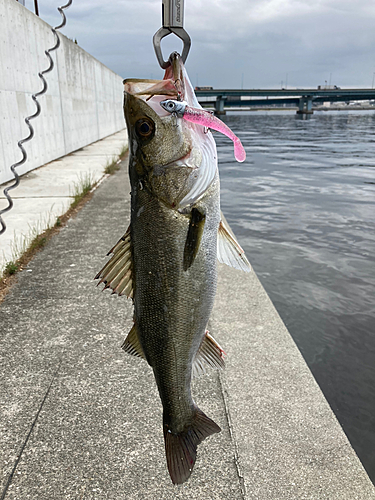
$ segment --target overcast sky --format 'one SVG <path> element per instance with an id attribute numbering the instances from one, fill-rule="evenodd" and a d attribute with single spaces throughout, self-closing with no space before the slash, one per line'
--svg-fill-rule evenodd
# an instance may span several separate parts
<path id="1" fill-rule="evenodd" d="M 281 84 L 290 87 L 315 87 L 326 82 L 343 87 L 372 87 L 375 69 L 375 0 L 185 0 L 185 28 L 192 40 L 192 47 L 186 65 L 193 85 L 208 85 L 218 88 L 241 88 L 242 81 L 244 88 L 280 88 Z M 153 51 L 152 36 L 161 26 L 161 0 L 73 0 L 72 6 L 66 10 L 67 24 L 63 31 L 68 37 L 77 39 L 80 46 L 122 77 L 159 78 L 163 75 Z M 56 9 L 65 0 L 38 0 L 41 18 L 54 26 L 60 23 L 60 16 Z M 162 44 L 165 60 L 172 50 L 181 50 L 181 42 L 173 35 L 169 35 Z M 33 0 L 26 0 L 26 7 L 33 11 Z"/>

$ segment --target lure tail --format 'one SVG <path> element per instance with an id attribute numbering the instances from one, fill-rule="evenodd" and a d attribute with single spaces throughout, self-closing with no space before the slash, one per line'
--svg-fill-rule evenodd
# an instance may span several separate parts
<path id="1" fill-rule="evenodd" d="M 246 153 L 244 148 L 239 138 L 237 136 L 236 139 L 232 142 L 234 142 L 234 153 L 235 157 L 238 162 L 244 162 L 246 158 Z"/>
<path id="2" fill-rule="evenodd" d="M 230 138 L 234 143 L 234 154 L 237 161 L 242 163 L 246 158 L 246 152 L 240 140 L 226 124 L 209 112 L 201 108 L 196 108 L 188 106 L 186 102 L 176 101 L 171 99 L 168 99 L 160 102 L 160 104 L 166 111 L 173 113 L 189 122 L 195 123 L 220 132 Z"/>

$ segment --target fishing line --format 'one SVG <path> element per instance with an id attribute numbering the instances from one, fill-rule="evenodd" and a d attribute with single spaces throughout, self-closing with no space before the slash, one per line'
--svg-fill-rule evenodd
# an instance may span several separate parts
<path id="1" fill-rule="evenodd" d="M 34 119 L 40 115 L 41 111 L 41 106 L 37 99 L 37 98 L 46 93 L 48 85 L 44 75 L 49 72 L 54 68 L 54 63 L 50 53 L 60 47 L 60 39 L 56 30 L 58 30 L 65 26 L 66 22 L 66 17 L 63 10 L 67 8 L 72 4 L 73 0 L 69 0 L 66 4 L 57 9 L 60 13 L 62 17 L 62 21 L 61 24 L 51 29 L 55 37 L 55 45 L 51 48 L 45 51 L 45 53 L 50 63 L 48 68 L 38 74 L 43 83 L 43 87 L 42 90 L 36 93 L 31 96 L 36 106 L 36 112 L 33 114 L 25 118 L 25 122 L 29 129 L 29 135 L 25 138 L 20 140 L 18 144 L 23 156 L 21 160 L 15 164 L 11 165 L 10 169 L 14 176 L 14 183 L 6 188 L 5 188 L 3 192 L 8 202 L 8 206 L 1 210 L 0 211 L 0 225 L 1 223 L 0 235 L 6 231 L 6 225 L 2 217 L 2 215 L 12 209 L 14 204 L 10 195 L 8 194 L 10 190 L 14 189 L 20 184 L 19 175 L 15 169 L 25 163 L 27 159 L 27 153 L 23 146 L 23 144 L 31 140 L 34 136 L 34 130 L 30 122 L 30 120 Z"/>

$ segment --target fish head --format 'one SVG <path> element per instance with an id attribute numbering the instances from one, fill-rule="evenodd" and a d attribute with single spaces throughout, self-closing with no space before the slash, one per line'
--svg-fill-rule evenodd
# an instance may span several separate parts
<path id="1" fill-rule="evenodd" d="M 140 180 L 152 193 L 173 208 L 182 209 L 196 202 L 199 197 L 203 195 L 216 174 L 217 168 L 216 146 L 211 133 L 207 133 L 201 125 L 191 123 L 164 109 L 160 102 L 171 99 L 183 102 L 191 106 L 200 107 L 179 55 L 171 54 L 171 64 L 167 69 L 163 80 L 150 80 L 130 79 L 124 80 L 125 90 L 124 111 L 128 132 L 131 157 L 130 162 L 130 176 L 134 183 Z"/>
<path id="2" fill-rule="evenodd" d="M 158 167 L 164 167 L 176 163 L 183 158 L 190 154 L 193 147 L 189 135 L 180 121 L 177 121 L 173 115 L 169 114 L 162 116 L 164 113 L 158 113 L 144 100 L 139 97 L 125 92 L 124 109 L 125 117 L 128 130 L 130 147 L 132 156 L 135 157 L 145 170 L 149 172 Z"/>

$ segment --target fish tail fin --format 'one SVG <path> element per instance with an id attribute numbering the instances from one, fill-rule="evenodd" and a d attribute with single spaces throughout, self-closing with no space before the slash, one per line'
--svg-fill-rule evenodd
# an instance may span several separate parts
<path id="1" fill-rule="evenodd" d="M 196 460 L 197 451 L 197 447 L 204 439 L 213 434 L 221 431 L 220 427 L 212 420 L 203 413 L 197 406 L 194 410 L 192 422 L 184 431 L 178 434 L 174 434 L 169 430 L 168 425 L 164 422 L 164 435 L 167 464 L 168 470 L 173 484 L 183 484 L 190 476 Z"/>

